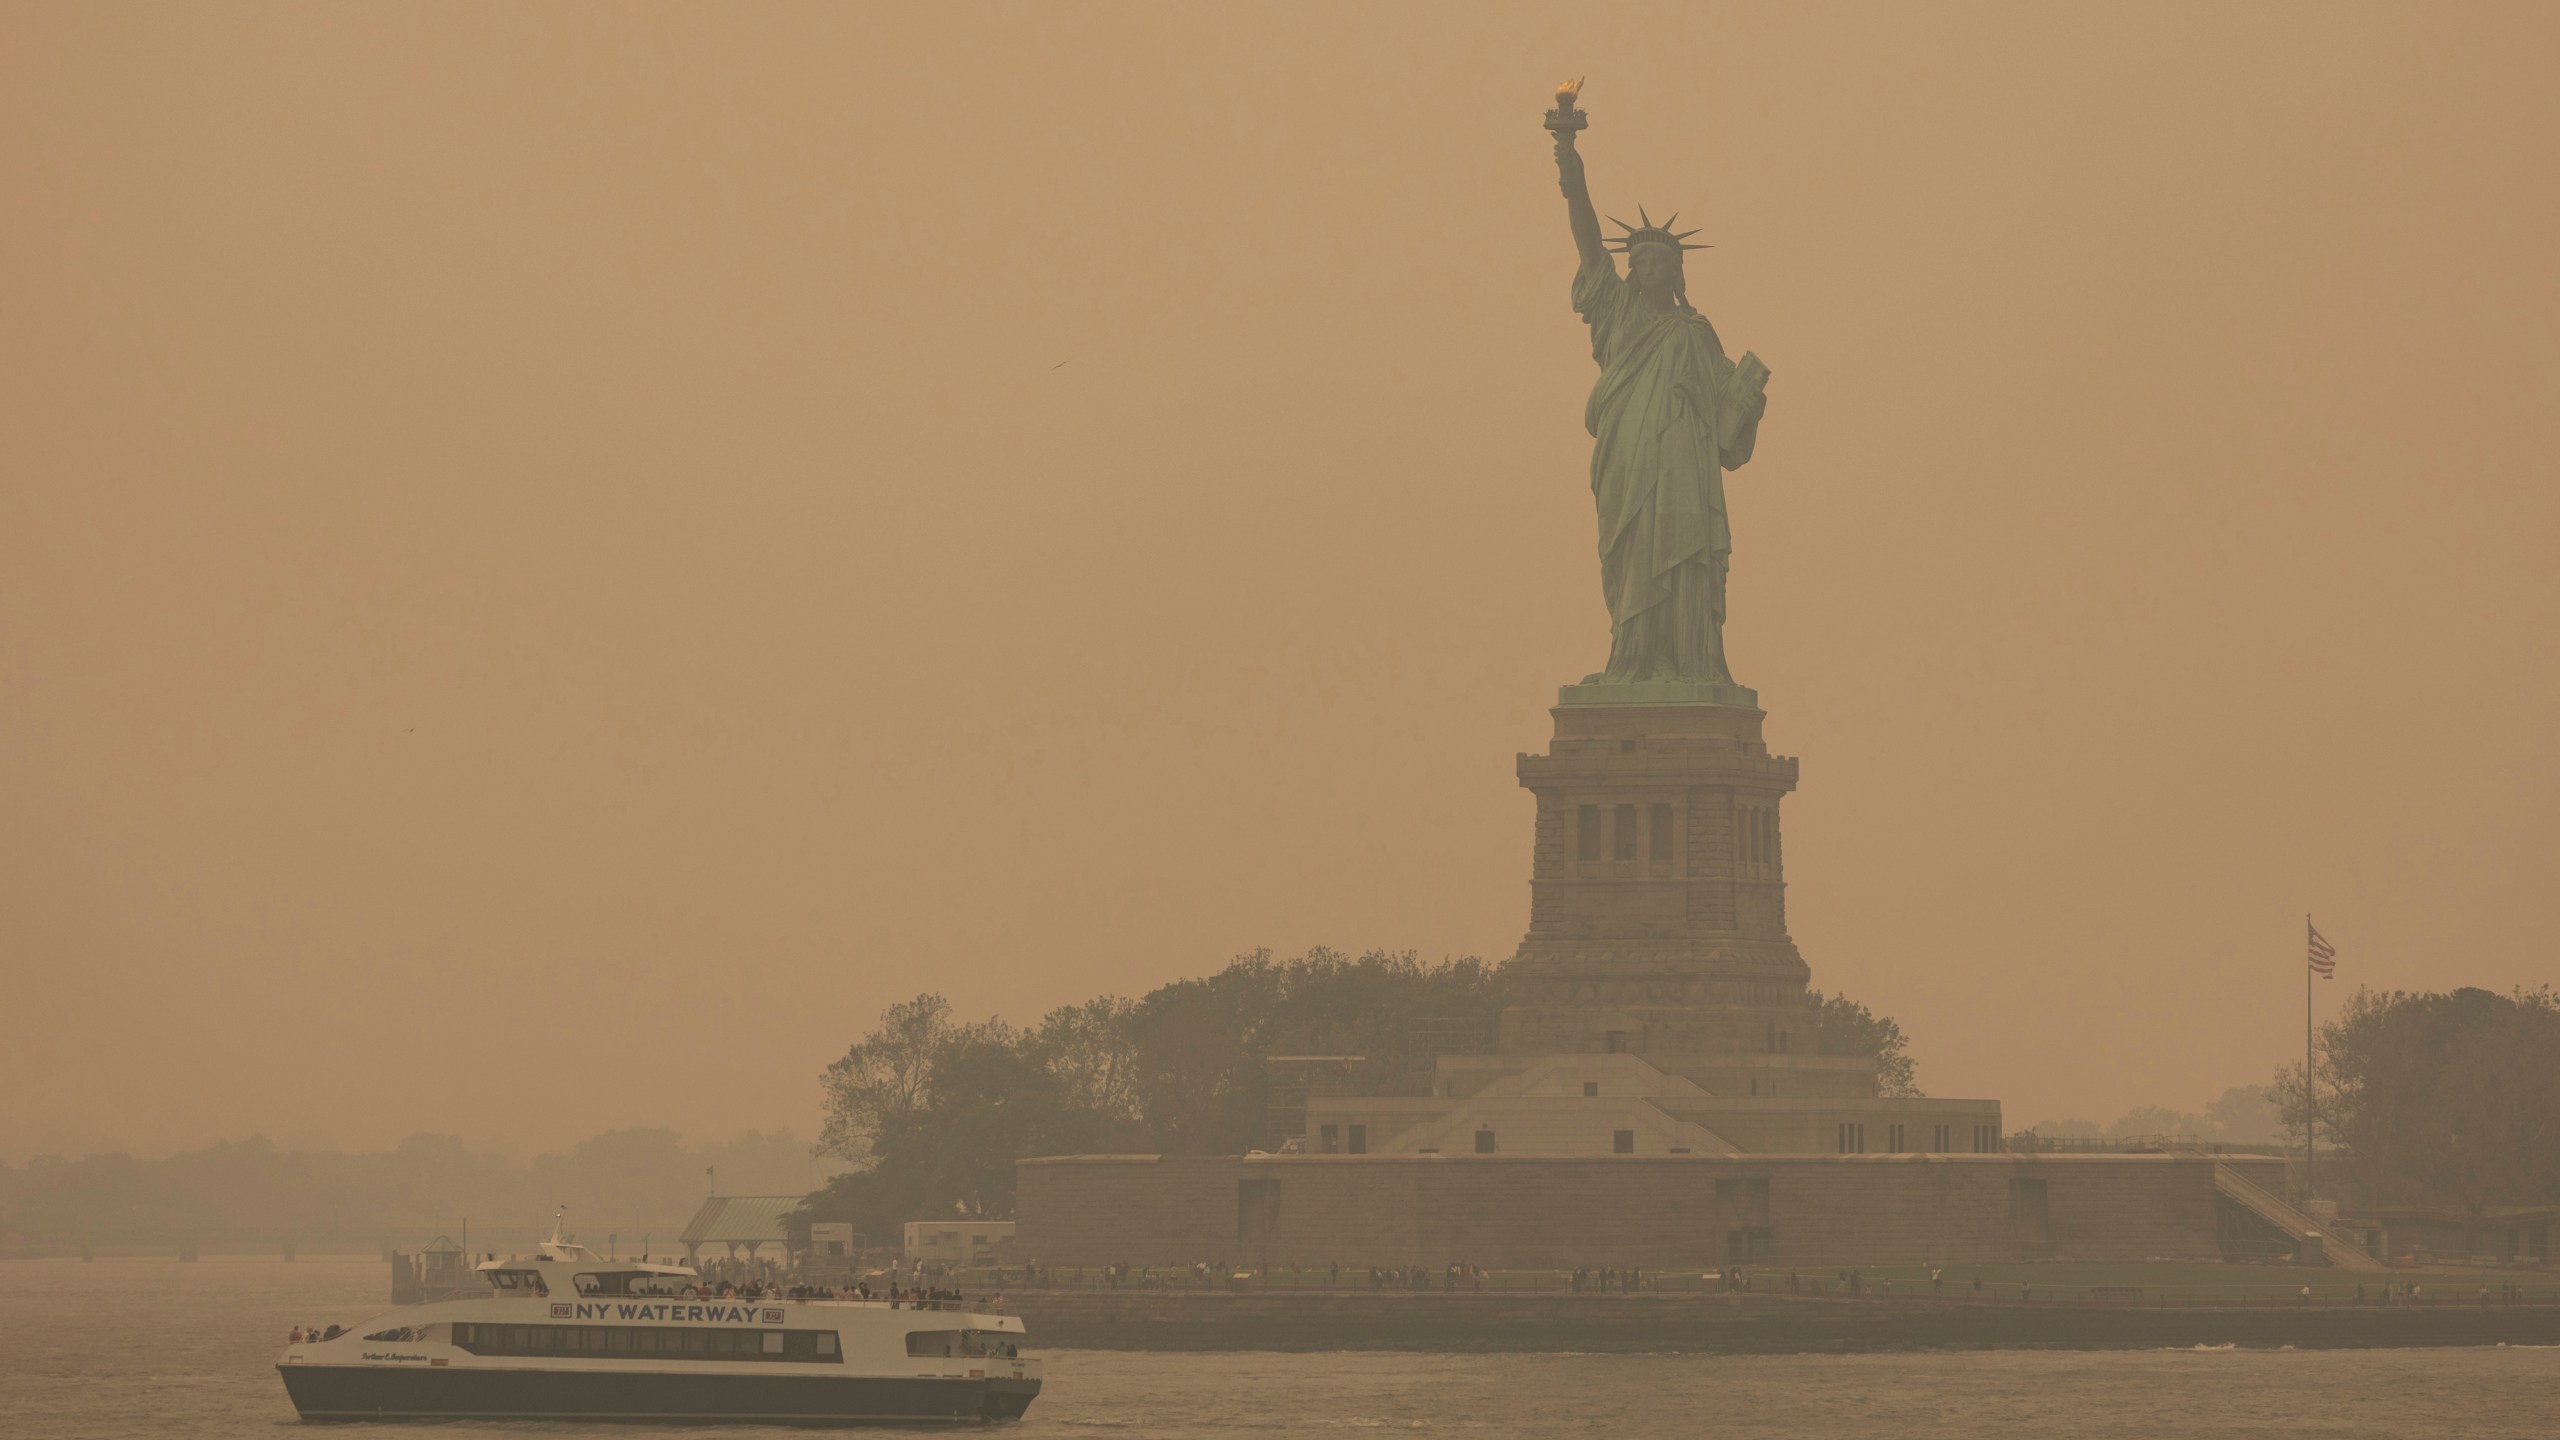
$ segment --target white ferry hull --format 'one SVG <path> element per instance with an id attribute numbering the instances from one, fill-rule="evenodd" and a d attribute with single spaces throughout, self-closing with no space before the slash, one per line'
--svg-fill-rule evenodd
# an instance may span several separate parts
<path id="1" fill-rule="evenodd" d="M 914 1377 L 568 1370 L 320 1364 L 296 1363 L 277 1367 L 295 1408 L 306 1421 L 488 1418 L 655 1422 L 740 1422 L 813 1426 L 1019 1419 L 1041 1388 L 1037 1377 Z"/>

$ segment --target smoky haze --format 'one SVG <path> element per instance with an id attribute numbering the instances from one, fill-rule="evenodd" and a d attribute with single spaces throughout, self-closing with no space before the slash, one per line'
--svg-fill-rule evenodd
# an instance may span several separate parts
<path id="1" fill-rule="evenodd" d="M 816 1073 L 888 1003 L 926 989 L 1017 1019 L 1100 992 L 1138 993 L 1258 945 L 1509 955 L 1525 924 L 1530 808 L 1511 761 L 1545 743 L 1554 691 L 1606 658 L 1581 407 L 1593 374 L 1542 112 L 1557 78 L 1587 74 L 1585 152 L 1600 209 L 1703 226 L 1689 290 L 1728 343 L 1774 369 L 1757 458 L 1734 476 L 1730 655 L 1804 779 L 1788 808 L 1792 927 L 1816 978 L 1901 1021 L 1931 1093 L 2002 1097 L 2010 1120 L 2205 1104 L 2299 1052 L 2303 912 L 2341 947 L 2336 991 L 2547 981 L 2554 768 L 2560 113 L 2550 7 L 1469 5 L 1247 6 L 15 5 L 0 16 L 0 306 L 0 952 L 9 997 L 0 1152 L 175 1147 L 262 1130 L 378 1147 L 419 1129 L 555 1148 L 617 1126 L 815 1131 Z"/>

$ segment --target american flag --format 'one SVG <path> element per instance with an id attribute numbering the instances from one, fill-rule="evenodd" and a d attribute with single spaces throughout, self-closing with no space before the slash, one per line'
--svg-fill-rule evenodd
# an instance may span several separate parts
<path id="1" fill-rule="evenodd" d="M 2335 949 L 2317 930 L 2307 922 L 2308 938 L 2308 962 L 2311 970 L 2324 980 L 2333 978 L 2336 966 Z"/>

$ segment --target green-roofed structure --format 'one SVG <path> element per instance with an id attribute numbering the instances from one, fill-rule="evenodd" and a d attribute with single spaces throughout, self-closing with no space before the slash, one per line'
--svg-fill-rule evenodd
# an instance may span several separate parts
<path id="1" fill-rule="evenodd" d="M 800 1205 L 803 1196 L 714 1196 L 708 1197 L 678 1237 L 689 1258 L 698 1262 L 705 1247 L 716 1247 L 719 1259 L 741 1259 L 758 1255 L 771 1245 L 787 1256 L 790 1246 L 783 1219 Z"/>

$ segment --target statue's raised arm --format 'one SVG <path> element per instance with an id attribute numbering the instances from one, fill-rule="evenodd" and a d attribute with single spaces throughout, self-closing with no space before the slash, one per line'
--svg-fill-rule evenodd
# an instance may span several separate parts
<path id="1" fill-rule="evenodd" d="M 1560 86 L 1556 92 L 1557 106 L 1548 112 L 1546 124 L 1553 136 L 1561 189 L 1567 203 L 1570 228 L 1583 266 L 1614 270 L 1596 212 L 1588 192 L 1583 163 L 1576 147 L 1575 136 L 1588 120 L 1575 104 L 1581 81 L 1575 80 Z"/>

